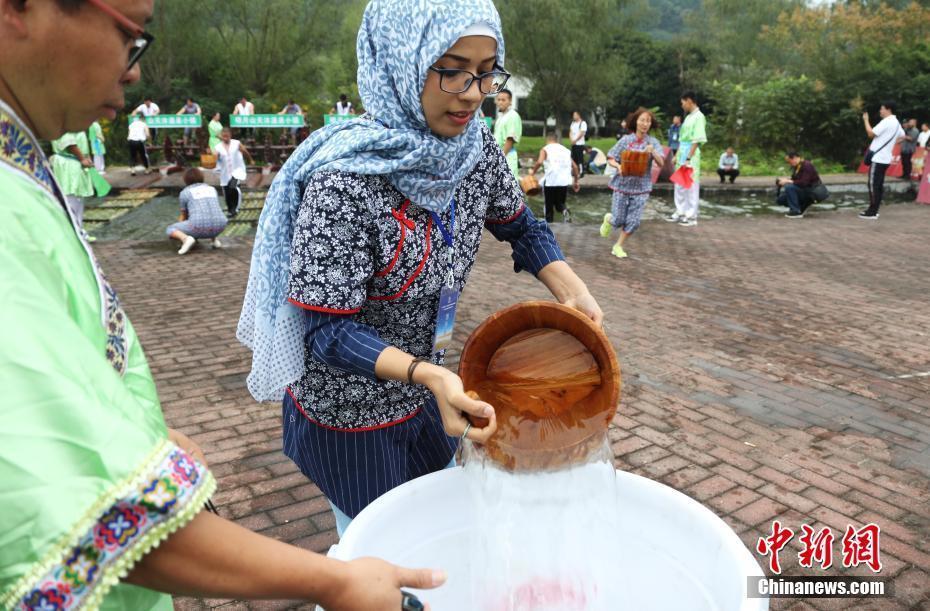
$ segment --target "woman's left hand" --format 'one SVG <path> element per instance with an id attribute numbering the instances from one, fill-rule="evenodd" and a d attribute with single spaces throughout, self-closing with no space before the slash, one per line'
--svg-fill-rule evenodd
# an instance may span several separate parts
<path id="1" fill-rule="evenodd" d="M 177 430 L 168 428 L 168 438 L 183 450 L 192 456 L 206 468 L 208 465 L 204 453 L 197 443 L 184 434 Z"/>
<path id="2" fill-rule="evenodd" d="M 569 306 L 581 312 L 593 320 L 598 326 L 602 326 L 604 315 L 596 300 L 588 291 L 581 294 L 573 296 L 563 302 L 563 305 Z"/>
<path id="3" fill-rule="evenodd" d="M 494 408 L 486 402 L 474 399 L 465 392 L 461 378 L 453 372 L 435 364 L 425 363 L 415 371 L 414 381 L 425 384 L 433 394 L 436 399 L 445 432 L 450 436 L 459 437 L 467 432 L 467 438 L 477 443 L 485 443 L 496 430 L 497 426 Z M 483 426 L 471 425 L 467 419 L 469 415 L 482 421 Z"/>

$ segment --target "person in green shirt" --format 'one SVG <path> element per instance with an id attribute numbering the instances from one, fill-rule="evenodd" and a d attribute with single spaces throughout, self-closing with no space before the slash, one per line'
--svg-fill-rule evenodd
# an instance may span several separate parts
<path id="1" fill-rule="evenodd" d="M 83 131 L 65 133 L 50 143 L 53 154 L 51 158 L 51 167 L 55 178 L 79 226 L 82 225 L 84 209 L 84 198 L 94 195 L 93 183 L 86 169 L 93 167 L 87 133 Z"/>
<path id="2" fill-rule="evenodd" d="M 223 126 L 221 122 L 221 114 L 216 111 L 208 125 L 209 139 L 208 145 L 211 153 L 215 153 L 216 146 L 220 141 L 220 136 L 223 130 Z"/>
<path id="3" fill-rule="evenodd" d="M 112 122 L 123 104 L 124 88 L 140 80 L 139 58 L 153 39 L 143 29 L 154 11 L 154 0 L 0 0 L 0 279 L 0 576 L 0 609 L 171 611 L 170 593 L 222 599 L 284 599 L 319 603 L 329 611 L 361 611 L 402 608 L 402 586 L 431 589 L 444 581 L 442 572 L 405 569 L 371 558 L 342 562 L 263 536 L 202 509 L 217 486 L 197 443 L 166 426 L 151 372 L 137 334 L 66 203 L 63 190 L 37 140 L 58 140 L 66 133 L 83 133 L 101 114 Z M 58 151 L 81 150 L 76 138 L 56 144 Z"/>
<path id="4" fill-rule="evenodd" d="M 699 208 L 701 145 L 707 142 L 705 117 L 698 106 L 694 92 L 684 92 L 680 98 L 682 108 L 686 115 L 679 134 L 680 144 L 676 156 L 676 168 L 687 165 L 693 169 L 692 179 L 693 183 L 690 188 L 686 189 L 676 183 L 674 189 L 675 213 L 666 219 L 671 222 L 677 222 L 684 226 L 693 226 L 697 224 Z"/>
<path id="5" fill-rule="evenodd" d="M 494 124 L 494 135 L 498 144 L 502 149 L 508 164 L 515 178 L 519 180 L 519 166 L 516 146 L 522 137 L 522 121 L 520 116 L 512 106 L 512 93 L 506 89 L 502 89 L 495 98 L 498 114 Z"/>
<path id="6" fill-rule="evenodd" d="M 88 130 L 88 137 L 90 144 L 90 148 L 93 158 L 94 165 L 97 171 L 101 174 L 105 174 L 105 157 L 106 153 L 105 138 L 102 128 L 99 122 L 95 121 Z"/>

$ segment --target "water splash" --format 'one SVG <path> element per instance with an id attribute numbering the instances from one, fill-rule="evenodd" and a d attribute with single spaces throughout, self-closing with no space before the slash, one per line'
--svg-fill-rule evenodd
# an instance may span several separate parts
<path id="1" fill-rule="evenodd" d="M 467 553 L 472 575 L 472 599 L 478 611 L 615 611 L 627 585 L 612 569 L 610 560 L 620 549 L 616 480 L 611 454 L 605 435 L 602 452 L 595 453 L 587 463 L 557 470 L 529 473 L 515 473 L 503 470 L 470 447 L 464 450 L 465 472 L 471 508 L 479 526 L 471 539 Z"/>

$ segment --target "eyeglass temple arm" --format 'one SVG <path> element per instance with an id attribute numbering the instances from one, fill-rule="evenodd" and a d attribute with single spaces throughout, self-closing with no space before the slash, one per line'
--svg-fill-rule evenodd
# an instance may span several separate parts
<path id="1" fill-rule="evenodd" d="M 101 0 L 87 0 L 87 2 L 113 18 L 123 26 L 132 31 L 135 36 L 140 36 L 145 32 L 144 28 Z"/>

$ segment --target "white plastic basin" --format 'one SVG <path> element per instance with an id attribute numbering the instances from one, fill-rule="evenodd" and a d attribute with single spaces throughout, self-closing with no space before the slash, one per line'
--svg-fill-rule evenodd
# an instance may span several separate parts
<path id="1" fill-rule="evenodd" d="M 622 599 L 596 608 L 625 609 L 640 611 L 763 611 L 768 609 L 768 600 L 746 598 L 747 576 L 764 574 L 753 556 L 729 526 L 701 504 L 666 485 L 618 470 L 616 480 L 618 544 L 599 567 L 606 570 L 612 586 L 623 592 Z M 350 525 L 340 543 L 331 549 L 329 555 L 344 560 L 373 555 L 407 567 L 444 568 L 450 576 L 443 588 L 419 594 L 437 611 L 482 611 L 488 605 L 476 604 L 474 575 L 490 566 L 512 565 L 504 556 L 517 553 L 512 542 L 477 562 L 465 552 L 479 530 L 468 481 L 461 467 L 432 473 L 392 490 L 367 507 Z M 488 563 L 476 573 L 475 564 Z M 560 524 L 550 524 L 551 529 L 560 529 Z M 571 605 L 572 610 L 588 607 Z"/>

